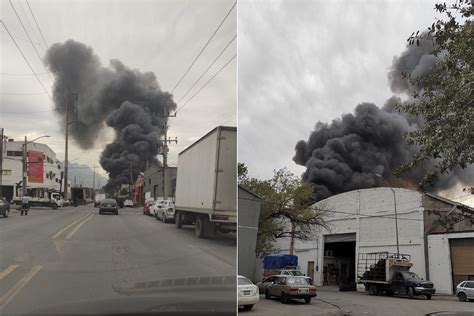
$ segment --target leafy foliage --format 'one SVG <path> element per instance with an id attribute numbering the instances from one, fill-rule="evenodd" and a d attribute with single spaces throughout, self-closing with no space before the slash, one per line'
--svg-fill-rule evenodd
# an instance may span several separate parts
<path id="1" fill-rule="evenodd" d="M 469 0 L 461 0 L 449 6 L 445 3 L 435 5 L 435 9 L 446 18 L 435 21 L 426 33 L 413 33 L 407 41 L 412 45 L 420 45 L 421 41 L 430 40 L 435 44 L 433 52 L 440 60 L 428 75 L 417 77 L 409 77 L 410 82 L 419 89 L 412 94 L 414 101 L 399 105 L 403 110 L 413 115 L 419 116 L 425 121 L 418 129 L 411 132 L 407 135 L 407 142 L 411 145 L 417 145 L 420 149 L 410 162 L 401 167 L 398 173 L 411 169 L 428 159 L 435 159 L 436 165 L 423 178 L 421 185 L 433 185 L 438 179 L 441 174 L 447 173 L 456 168 L 465 168 L 474 162 L 474 77 L 473 69 L 474 64 L 474 26 L 471 18 L 473 14 L 473 2 Z"/>
<path id="2" fill-rule="evenodd" d="M 327 227 L 325 219 L 326 215 L 325 211 L 317 209 L 312 206 L 314 193 L 311 184 L 306 183 L 286 169 L 275 170 L 273 178 L 266 180 L 262 180 L 248 177 L 247 170 L 244 164 L 239 164 L 239 184 L 254 192 L 262 198 L 262 203 L 257 240 L 256 252 L 258 256 L 272 251 L 272 245 L 278 238 L 291 237 L 292 233 L 291 229 L 292 223 L 295 227 L 294 238 L 301 240 L 308 240 L 312 238 L 317 227 Z"/>

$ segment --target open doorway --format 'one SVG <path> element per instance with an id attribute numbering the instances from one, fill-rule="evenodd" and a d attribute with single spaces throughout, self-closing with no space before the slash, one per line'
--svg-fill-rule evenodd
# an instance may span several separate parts
<path id="1" fill-rule="evenodd" d="M 356 275 L 355 271 L 356 243 L 356 235 L 354 232 L 349 234 L 342 234 L 326 235 L 324 243 L 323 285 L 339 286 L 339 290 L 356 290 Z"/>

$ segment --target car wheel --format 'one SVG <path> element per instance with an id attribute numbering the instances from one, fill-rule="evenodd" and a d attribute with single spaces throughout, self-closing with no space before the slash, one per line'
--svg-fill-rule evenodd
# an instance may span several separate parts
<path id="1" fill-rule="evenodd" d="M 59 206 L 55 203 L 52 204 L 52 209 L 57 209 L 58 207 Z"/>
<path id="2" fill-rule="evenodd" d="M 99 215 L 102 215 L 102 211 L 99 210 Z"/>
<path id="3" fill-rule="evenodd" d="M 431 294 L 427 294 L 426 296 L 427 300 L 431 300 L 432 296 Z"/>
<path id="4" fill-rule="evenodd" d="M 248 304 L 250 305 L 244 305 L 243 308 L 245 310 L 251 310 L 252 309 L 254 305 L 252 304 Z"/>
<path id="5" fill-rule="evenodd" d="M 459 301 L 464 302 L 468 301 L 467 300 L 467 298 L 466 294 L 461 292 L 461 293 L 458 294 L 458 297 Z"/>
<path id="6" fill-rule="evenodd" d="M 162 217 L 162 221 L 163 223 L 167 223 L 167 220 L 165 215 L 163 211 Z"/>
<path id="7" fill-rule="evenodd" d="M 413 287 L 409 287 L 407 290 L 407 295 L 410 297 L 408 298 L 412 298 L 416 295 L 415 294 Z"/>
<path id="8" fill-rule="evenodd" d="M 183 223 L 182 220 L 182 216 L 181 212 L 176 212 L 175 215 L 175 224 L 178 229 L 181 228 L 182 228 Z"/>
<path id="9" fill-rule="evenodd" d="M 287 304 L 288 302 L 288 296 L 284 293 L 282 293 L 281 296 L 281 303 L 283 304 Z"/>
<path id="10" fill-rule="evenodd" d="M 7 218 L 9 214 L 9 210 L 6 209 L 3 215 L 4 218 Z"/>
<path id="11" fill-rule="evenodd" d="M 116 210 L 115 213 L 115 215 L 118 215 L 118 210 Z"/>
<path id="12" fill-rule="evenodd" d="M 386 291 L 386 294 L 389 296 L 393 296 L 394 294 L 394 292 L 390 290 Z"/>
<path id="13" fill-rule="evenodd" d="M 378 293 L 378 289 L 376 285 L 370 285 L 369 288 L 369 294 L 372 295 L 377 295 Z"/>
<path id="14" fill-rule="evenodd" d="M 204 228 L 203 221 L 201 216 L 198 216 L 196 220 L 195 227 L 195 231 L 196 237 L 201 238 L 205 237 L 204 236 Z"/>
<path id="15" fill-rule="evenodd" d="M 265 297 L 266 299 L 270 299 L 271 297 L 270 292 L 269 294 L 268 288 L 265 292 Z"/>
<path id="16" fill-rule="evenodd" d="M 308 304 L 311 302 L 311 298 L 304 298 L 305 303 Z"/>

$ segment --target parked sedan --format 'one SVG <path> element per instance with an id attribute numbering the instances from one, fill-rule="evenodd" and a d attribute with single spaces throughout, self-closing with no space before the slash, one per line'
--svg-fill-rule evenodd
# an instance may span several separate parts
<path id="1" fill-rule="evenodd" d="M 464 281 L 457 285 L 456 292 L 456 294 L 460 302 L 465 302 L 470 300 L 474 300 L 474 281 Z"/>
<path id="2" fill-rule="evenodd" d="M 152 209 L 155 202 L 153 201 L 149 201 L 145 203 L 143 210 L 143 214 L 146 215 L 150 215 L 154 212 L 153 211 Z"/>
<path id="3" fill-rule="evenodd" d="M 99 209 L 99 214 L 101 214 L 107 212 L 111 212 L 115 214 L 116 215 L 118 215 L 118 209 L 119 207 L 117 201 L 114 199 L 105 199 L 101 201 Z"/>
<path id="4" fill-rule="evenodd" d="M 279 275 L 275 277 L 275 281 L 267 286 L 265 293 L 265 298 L 270 299 L 272 296 L 279 297 L 282 303 L 285 304 L 287 303 L 289 299 L 304 299 L 305 303 L 310 303 L 312 297 L 316 297 L 316 287 L 309 284 L 307 278 L 300 276 L 291 276 Z"/>
<path id="5" fill-rule="evenodd" d="M 8 217 L 10 210 L 10 206 L 8 202 L 5 198 L 1 197 L 0 198 L 0 215 L 1 215 L 6 218 L 7 217 Z"/>
<path id="6" fill-rule="evenodd" d="M 256 285 L 255 285 L 247 278 L 238 274 L 238 303 L 239 307 L 243 307 L 244 310 L 250 310 L 259 300 L 259 291 Z"/>
<path id="7" fill-rule="evenodd" d="M 173 202 L 169 200 L 163 200 L 155 206 L 155 215 L 157 219 L 162 221 L 165 223 L 169 221 L 173 221 L 175 218 L 175 207 Z"/>

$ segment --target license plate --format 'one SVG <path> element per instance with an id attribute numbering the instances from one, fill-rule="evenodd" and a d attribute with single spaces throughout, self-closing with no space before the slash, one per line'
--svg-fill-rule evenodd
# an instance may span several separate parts
<path id="1" fill-rule="evenodd" d="M 305 288 L 303 289 L 298 289 L 298 293 L 308 293 L 309 291 L 309 289 Z"/>
<path id="2" fill-rule="evenodd" d="M 250 290 L 244 290 L 244 295 L 250 295 Z"/>

